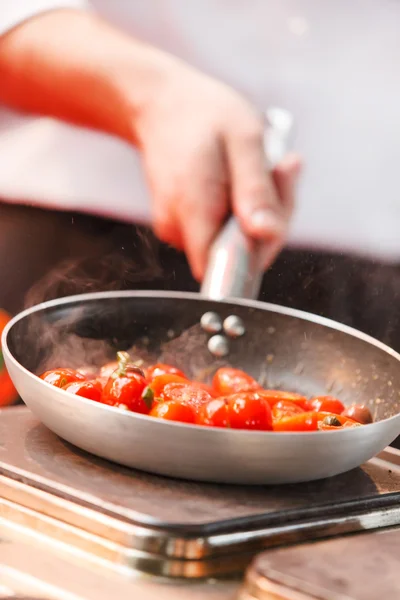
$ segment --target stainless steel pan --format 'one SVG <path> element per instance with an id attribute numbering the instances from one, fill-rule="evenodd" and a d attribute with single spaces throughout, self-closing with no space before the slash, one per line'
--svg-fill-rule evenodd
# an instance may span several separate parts
<path id="1" fill-rule="evenodd" d="M 59 300 L 37 306 L 15 317 L 4 331 L 2 341 L 6 365 L 21 397 L 44 424 L 67 441 L 91 453 L 131 467 L 174 477 L 206 481 L 255 484 L 296 482 L 328 477 L 357 467 L 389 445 L 400 432 L 400 356 L 382 344 L 354 330 L 309 314 L 249 300 L 224 301 L 232 297 L 251 298 L 257 296 L 262 269 L 263 253 L 271 251 L 246 238 L 232 218 L 224 227 L 211 250 L 209 266 L 200 295 L 183 293 L 137 292 L 91 294 Z M 232 343 L 227 363 L 247 371 L 269 387 L 286 389 L 312 395 L 329 393 L 340 397 L 345 404 L 364 403 L 372 409 L 376 422 L 367 426 L 335 432 L 279 433 L 212 429 L 162 421 L 110 407 L 68 394 L 40 380 L 35 374 L 49 367 L 65 366 L 78 367 L 87 362 L 98 364 L 112 358 L 115 351 L 135 345 L 138 354 L 173 361 L 196 378 L 220 365 L 207 351 L 207 337 L 198 324 L 206 311 L 216 311 L 222 319 L 234 314 L 243 320 L 247 333 Z M 292 116 L 279 108 L 267 112 L 267 154 L 272 165 L 284 154 Z"/>
<path id="2" fill-rule="evenodd" d="M 131 467 L 168 476 L 205 481 L 260 484 L 304 481 L 328 477 L 354 468 L 384 449 L 400 433 L 400 356 L 384 345 L 354 330 L 312 315 L 280 307 L 247 300 L 224 302 L 206 300 L 195 294 L 148 292 L 113 292 L 78 296 L 50 302 L 28 310 L 13 319 L 3 333 L 3 351 L 7 367 L 21 397 L 44 424 L 67 441 L 91 453 Z M 213 429 L 162 421 L 107 406 L 68 394 L 40 380 L 35 374 L 45 366 L 67 365 L 74 367 L 82 364 L 86 358 L 99 363 L 112 356 L 115 349 L 136 345 L 138 352 L 152 357 L 170 352 L 172 336 L 184 343 L 177 343 L 176 361 L 197 376 L 207 360 L 206 336 L 197 329 L 200 318 L 208 309 L 218 312 L 223 318 L 234 313 L 245 321 L 247 333 L 232 344 L 229 363 L 246 370 L 269 386 L 292 390 L 309 395 L 330 393 L 339 396 L 345 404 L 366 403 L 371 409 L 377 422 L 363 427 L 334 432 L 282 433 Z M 180 335 L 189 329 L 197 342 L 191 347 L 191 336 Z"/>

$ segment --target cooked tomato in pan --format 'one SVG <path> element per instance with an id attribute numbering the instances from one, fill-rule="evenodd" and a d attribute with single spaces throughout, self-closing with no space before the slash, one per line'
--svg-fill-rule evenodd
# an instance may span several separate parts
<path id="1" fill-rule="evenodd" d="M 285 432 L 336 431 L 368 424 L 374 422 L 370 410 L 365 406 L 357 405 L 346 407 L 339 399 L 329 396 L 307 397 L 291 391 L 264 389 L 255 379 L 245 372 L 231 367 L 222 367 L 217 370 L 210 385 L 190 380 L 182 371 L 175 366 L 159 363 L 141 368 L 142 361 L 134 362 L 127 352 L 117 352 L 117 361 L 108 363 L 98 370 L 60 368 L 45 372 L 41 377 L 45 381 L 69 393 L 125 410 L 148 415 L 153 418 L 216 428 Z"/>

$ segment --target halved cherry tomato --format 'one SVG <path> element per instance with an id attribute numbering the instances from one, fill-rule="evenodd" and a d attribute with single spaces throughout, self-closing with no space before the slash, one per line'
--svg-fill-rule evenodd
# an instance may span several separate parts
<path id="1" fill-rule="evenodd" d="M 79 381 L 71 382 L 64 386 L 62 389 L 72 394 L 76 395 L 99 402 L 101 400 L 103 389 L 100 383 L 96 380 L 91 380 L 87 381 Z"/>
<path id="2" fill-rule="evenodd" d="M 273 424 L 274 431 L 281 432 L 287 431 L 288 432 L 317 431 L 319 422 L 321 418 L 320 414 L 316 412 L 302 412 L 304 413 L 291 416 L 286 416 L 280 419 L 275 420 Z"/>
<path id="3" fill-rule="evenodd" d="M 345 409 L 345 407 L 341 401 L 333 397 L 329 396 L 319 396 L 312 398 L 308 401 L 309 409 L 310 410 L 318 412 L 326 412 L 335 414 L 340 415 Z"/>
<path id="4" fill-rule="evenodd" d="M 216 393 L 222 396 L 226 396 L 237 392 L 246 391 L 252 391 L 262 389 L 256 380 L 245 372 L 234 368 L 225 367 L 218 369 L 213 378 L 212 386 Z"/>
<path id="5" fill-rule="evenodd" d="M 69 383 L 79 381 L 86 381 L 86 377 L 80 373 L 74 370 L 70 369 L 54 369 L 43 373 L 40 378 L 50 384 L 56 387 L 62 388 Z"/>
<path id="6" fill-rule="evenodd" d="M 338 415 L 334 413 L 319 412 L 319 418 L 318 429 L 323 430 L 343 429 L 344 428 L 360 426 L 360 423 L 348 417 L 342 415 Z"/>
<path id="7" fill-rule="evenodd" d="M 229 427 L 228 410 L 227 401 L 223 398 L 215 398 L 199 407 L 197 414 L 197 418 L 196 423 L 200 425 L 224 428 Z"/>
<path id="8" fill-rule="evenodd" d="M 230 428 L 239 429 L 266 430 L 272 430 L 272 414 L 271 409 L 267 401 L 259 396 L 256 392 L 240 392 L 226 397 L 227 407 L 227 415 Z"/>
<path id="9" fill-rule="evenodd" d="M 154 378 L 149 385 L 149 387 L 152 391 L 154 395 L 154 398 L 162 397 L 162 393 L 166 385 L 174 383 L 179 383 L 190 384 L 190 381 L 185 378 L 178 375 L 170 374 L 166 374 L 164 375 L 160 375 Z"/>
<path id="10" fill-rule="evenodd" d="M 213 398 L 215 398 L 219 397 L 219 396 L 213 388 L 209 385 L 201 382 L 193 381 L 192 380 L 191 384 L 196 386 L 204 390 Z"/>
<path id="11" fill-rule="evenodd" d="M 301 407 L 294 403 L 290 401 L 285 400 L 281 400 L 275 404 L 272 408 L 272 414 L 274 420 L 279 419 L 286 416 L 293 416 L 297 414 L 301 414 L 305 412 Z"/>
<path id="12" fill-rule="evenodd" d="M 185 383 L 173 382 L 165 386 L 161 394 L 161 399 L 168 401 L 173 400 L 190 405 L 196 410 L 200 408 L 200 406 L 210 401 L 212 397 L 208 392 L 194 383 L 188 382 Z"/>
<path id="13" fill-rule="evenodd" d="M 150 412 L 150 416 L 168 420 L 194 424 L 196 419 L 196 413 L 193 407 L 188 404 L 173 400 L 167 401 L 155 404 Z"/>
<path id="14" fill-rule="evenodd" d="M 157 364 L 150 366 L 145 371 L 146 378 L 151 381 L 156 377 L 163 375 L 176 375 L 181 377 L 186 378 L 184 373 L 179 369 L 175 367 L 165 364 L 161 363 L 157 363 Z"/>
<path id="15" fill-rule="evenodd" d="M 304 410 L 310 410 L 308 403 L 308 399 L 306 397 L 296 393 L 278 390 L 263 390 L 258 391 L 259 395 L 268 401 L 268 402 L 272 408 L 277 402 L 283 401 L 289 401 L 297 405 Z"/>
<path id="16" fill-rule="evenodd" d="M 367 406 L 361 405 L 354 405 L 347 408 L 343 411 L 342 416 L 348 417 L 361 424 L 368 424 L 373 422 L 373 418 L 371 412 Z"/>

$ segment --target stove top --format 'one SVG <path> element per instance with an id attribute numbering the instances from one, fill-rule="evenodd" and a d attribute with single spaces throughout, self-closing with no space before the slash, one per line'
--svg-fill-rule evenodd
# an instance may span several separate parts
<path id="1" fill-rule="evenodd" d="M 121 560 L 121 547 L 126 551 L 125 557 L 131 565 L 139 562 L 152 572 L 161 560 L 185 561 L 185 570 L 192 561 L 214 561 L 213 569 L 221 572 L 227 568 L 222 557 L 231 557 L 225 561 L 232 569 L 235 563 L 231 556 L 250 554 L 269 546 L 287 544 L 344 533 L 400 524 L 400 471 L 398 453 L 391 451 L 386 452 L 384 459 L 374 459 L 363 466 L 346 474 L 318 482 L 280 486 L 237 486 L 194 483 L 150 475 L 107 462 L 75 448 L 59 438 L 42 425 L 26 407 L 0 410 L 0 496 L 27 510 L 65 524 L 74 529 L 75 534 L 84 532 L 102 540 L 120 544 L 117 560 Z"/>

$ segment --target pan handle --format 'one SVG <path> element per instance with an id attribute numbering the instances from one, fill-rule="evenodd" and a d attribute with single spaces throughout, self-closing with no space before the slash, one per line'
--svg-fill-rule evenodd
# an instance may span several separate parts
<path id="1" fill-rule="evenodd" d="M 235 217 L 231 216 L 227 221 L 211 246 L 206 273 L 201 288 L 201 294 L 213 300 L 221 300 L 225 298 L 246 298 L 253 299 L 258 297 L 264 270 L 262 258 L 266 250 L 265 246 L 247 237 L 241 229 Z M 288 141 L 293 125 L 293 117 L 288 111 L 278 108 L 272 108 L 266 111 L 266 127 L 264 139 L 264 144 L 268 167 L 272 168 L 281 161 L 287 150 Z"/>

